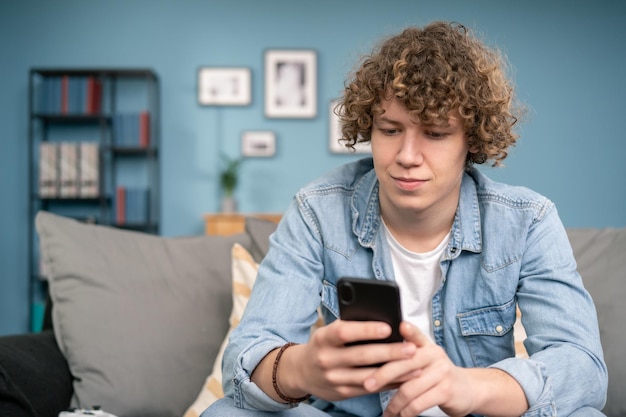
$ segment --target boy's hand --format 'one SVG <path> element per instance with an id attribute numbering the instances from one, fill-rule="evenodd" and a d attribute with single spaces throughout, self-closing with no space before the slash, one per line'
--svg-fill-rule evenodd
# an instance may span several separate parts
<path id="1" fill-rule="evenodd" d="M 372 373 L 372 367 L 376 364 L 406 360 L 414 355 L 416 348 L 413 343 L 374 343 L 345 347 L 348 343 L 366 340 L 384 339 L 392 333 L 388 324 L 380 322 L 364 322 L 335 320 L 336 321 L 315 331 L 308 343 L 295 346 L 286 351 L 281 362 L 281 369 L 290 369 L 281 373 L 281 382 L 296 389 L 293 393 L 311 393 L 317 397 L 330 401 L 340 400 L 368 394 L 374 391 L 365 388 L 365 381 Z M 379 390 L 385 390 L 399 385 L 400 377 L 388 385 L 384 384 Z"/>

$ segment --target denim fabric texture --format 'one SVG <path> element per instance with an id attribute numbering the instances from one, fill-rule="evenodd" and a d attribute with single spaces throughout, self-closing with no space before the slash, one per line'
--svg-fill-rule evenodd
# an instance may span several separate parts
<path id="1" fill-rule="evenodd" d="M 442 346 L 455 364 L 464 367 L 495 367 L 512 375 L 523 387 L 530 405 L 529 411 L 523 416 L 567 416 L 584 407 L 602 408 L 606 398 L 607 379 L 594 304 L 584 287 L 564 228 L 553 202 L 525 187 L 515 187 L 493 182 L 473 167 L 465 173 L 448 246 L 441 262 L 443 282 L 433 298 L 432 316 L 436 343 Z M 223 363 L 225 392 L 237 407 L 253 410 L 279 411 L 290 407 L 272 400 L 250 381 L 251 372 L 268 352 L 288 342 L 306 343 L 317 316 L 317 309 L 321 306 L 325 322 L 332 322 L 339 317 L 336 283 L 342 275 L 393 281 L 394 273 L 379 213 L 378 184 L 370 157 L 338 168 L 299 190 L 270 241 L 270 249 L 261 265 L 251 298 L 241 322 L 232 335 Z M 379 416 L 393 395 L 393 391 L 335 402 L 336 408 L 358 416 Z M 517 304 L 522 312 L 522 321 L 528 336 L 525 343 L 530 359 L 515 358 L 513 330 Z"/>

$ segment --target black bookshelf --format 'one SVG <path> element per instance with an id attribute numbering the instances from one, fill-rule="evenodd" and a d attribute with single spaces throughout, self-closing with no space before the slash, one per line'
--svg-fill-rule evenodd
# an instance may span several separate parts
<path id="1" fill-rule="evenodd" d="M 39 210 L 46 210 L 87 222 L 156 234 L 160 234 L 160 181 L 159 174 L 160 122 L 160 97 L 158 76 L 153 70 L 140 68 L 33 68 L 29 72 L 28 142 L 29 226 L 28 230 L 29 254 L 29 301 L 31 308 L 31 331 L 39 331 L 47 294 L 47 281 L 40 271 L 38 241 L 34 225 L 34 217 Z M 41 144 L 46 142 L 58 147 L 61 142 L 87 142 L 97 144 L 97 195 L 86 196 L 55 193 L 43 195 L 40 188 L 41 176 L 40 154 Z M 146 197 L 134 219 L 122 219 L 117 206 L 120 187 L 126 187 L 128 182 L 142 191 Z M 146 142 L 119 143 L 121 115 L 133 115 L 143 113 L 149 116 L 141 121 L 143 130 L 149 132 L 141 135 Z M 141 173 L 139 181 L 133 173 L 136 168 Z M 125 166 L 131 172 L 123 173 Z M 57 191 L 62 185 L 55 184 Z"/>

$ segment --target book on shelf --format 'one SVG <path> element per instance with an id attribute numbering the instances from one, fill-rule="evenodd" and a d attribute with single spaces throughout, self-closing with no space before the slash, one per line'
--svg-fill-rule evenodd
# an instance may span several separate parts
<path id="1" fill-rule="evenodd" d="M 39 91 L 39 112 L 46 114 L 87 115 L 95 115 L 101 113 L 102 93 L 102 82 L 93 76 L 72 76 L 65 75 L 61 76 L 44 76 Z"/>
<path id="2" fill-rule="evenodd" d="M 139 225 L 147 223 L 149 218 L 149 189 L 142 187 L 134 187 L 118 186 L 116 189 L 116 200 L 115 204 L 116 216 L 116 223 L 119 225 Z"/>
<path id="3" fill-rule="evenodd" d="M 59 158 L 58 155 L 58 147 L 56 143 L 46 142 L 41 142 L 39 148 L 39 195 L 43 198 L 53 198 L 58 196 L 58 185 L 59 184 L 57 163 Z"/>
<path id="4" fill-rule="evenodd" d="M 60 181 L 60 189 L 59 193 L 61 198 L 73 198 L 78 197 L 79 193 L 78 172 L 79 167 L 78 158 L 78 147 L 76 142 L 61 142 L 60 145 L 59 177 Z"/>
<path id="5" fill-rule="evenodd" d="M 150 119 L 148 111 L 142 111 L 139 115 L 139 146 L 143 148 L 148 148 L 150 145 Z"/>
<path id="6" fill-rule="evenodd" d="M 88 141 L 80 142 L 40 142 L 39 147 L 39 197 L 44 198 L 97 198 L 100 194 L 100 148 L 98 142 Z"/>
<path id="7" fill-rule="evenodd" d="M 46 114 L 60 114 L 62 111 L 62 77 L 56 76 L 49 76 L 43 78 L 42 84 L 39 90 L 40 93 L 39 98 L 39 112 Z"/>
<path id="8" fill-rule="evenodd" d="M 150 147 L 150 114 L 146 111 L 142 111 L 138 113 L 121 113 L 113 115 L 113 142 L 116 147 L 124 147 L 131 148 L 135 147 L 146 148 Z"/>
<path id="9" fill-rule="evenodd" d="M 148 210 L 149 206 L 149 190 L 146 188 L 129 188 L 127 191 L 127 222 L 134 224 L 143 224 L 148 222 L 149 214 Z"/>
<path id="10" fill-rule="evenodd" d="M 69 105 L 68 103 L 69 99 L 68 94 L 69 96 L 69 80 L 67 76 L 63 76 L 62 78 L 61 76 L 61 113 L 65 114 L 68 113 Z"/>
<path id="11" fill-rule="evenodd" d="M 99 144 L 96 142 L 79 142 L 79 159 L 80 163 L 79 170 L 79 196 L 82 198 L 95 198 L 99 196 Z"/>
<path id="12" fill-rule="evenodd" d="M 118 186 L 116 189 L 115 203 L 116 221 L 117 225 L 122 225 L 126 224 L 126 189 L 122 186 Z"/>
<path id="13" fill-rule="evenodd" d="M 97 114 L 101 112 L 102 94 L 102 83 L 91 76 L 87 78 L 86 106 L 86 113 L 92 115 Z"/>

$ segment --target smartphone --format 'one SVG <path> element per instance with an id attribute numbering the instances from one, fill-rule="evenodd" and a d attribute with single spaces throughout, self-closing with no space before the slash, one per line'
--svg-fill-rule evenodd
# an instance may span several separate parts
<path id="1" fill-rule="evenodd" d="M 401 342 L 403 339 L 399 332 L 399 327 L 402 319 L 399 288 L 394 281 L 386 281 L 349 277 L 342 277 L 337 282 L 340 316 L 342 320 L 371 321 L 380 321 L 388 323 L 391 327 L 392 331 L 391 335 L 385 339 L 361 341 L 352 343 L 349 345 L 369 343 L 384 343 Z"/>

